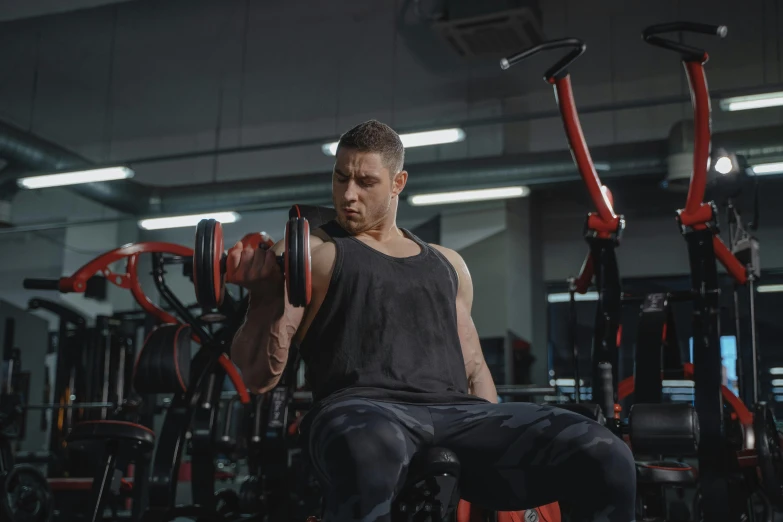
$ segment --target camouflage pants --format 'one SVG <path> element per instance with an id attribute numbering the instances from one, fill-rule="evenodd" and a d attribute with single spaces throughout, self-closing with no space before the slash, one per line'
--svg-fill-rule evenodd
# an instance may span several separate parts
<path id="1" fill-rule="evenodd" d="M 364 522 L 389 521 L 392 501 L 405 479 L 406 469 L 414 453 L 425 446 L 442 446 L 455 452 L 461 463 L 460 493 L 462 498 L 485 509 L 504 511 L 522 510 L 558 501 L 570 511 L 572 521 L 632 522 L 635 518 L 636 478 L 634 460 L 628 447 L 604 427 L 580 415 L 557 408 L 527 403 L 436 405 L 406 405 L 358 398 L 346 398 L 328 404 L 312 418 L 303 434 L 306 450 L 325 494 L 324 522 L 360 521 Z"/>

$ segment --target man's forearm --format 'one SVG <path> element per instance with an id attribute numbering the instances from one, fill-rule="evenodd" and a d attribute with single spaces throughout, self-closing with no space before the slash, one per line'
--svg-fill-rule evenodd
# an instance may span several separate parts
<path id="1" fill-rule="evenodd" d="M 251 297 L 249 308 L 244 322 L 235 335 L 231 348 L 232 359 L 242 372 L 244 382 L 253 393 L 264 393 L 273 388 L 279 380 L 287 364 L 288 352 L 301 320 L 302 311 L 287 304 L 256 301 Z"/>
<path id="2" fill-rule="evenodd" d="M 486 363 L 483 363 L 469 379 L 469 383 L 470 393 L 493 403 L 498 403 L 497 391 L 492 376 Z"/>

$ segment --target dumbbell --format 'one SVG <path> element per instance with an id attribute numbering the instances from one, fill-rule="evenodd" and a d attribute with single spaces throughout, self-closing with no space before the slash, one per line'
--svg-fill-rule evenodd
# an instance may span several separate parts
<path id="1" fill-rule="evenodd" d="M 204 310 L 214 310 L 222 304 L 225 294 L 226 254 L 221 223 L 213 219 L 202 219 L 196 227 L 192 274 L 197 300 Z M 293 217 L 287 222 L 285 232 L 284 254 L 277 256 L 278 263 L 284 275 L 289 302 L 296 307 L 303 307 L 310 303 L 311 294 L 310 245 L 310 232 L 308 220 L 301 217 Z M 243 244 L 266 250 L 272 247 L 274 243 L 268 235 L 261 233 L 247 234 L 243 239 Z"/>

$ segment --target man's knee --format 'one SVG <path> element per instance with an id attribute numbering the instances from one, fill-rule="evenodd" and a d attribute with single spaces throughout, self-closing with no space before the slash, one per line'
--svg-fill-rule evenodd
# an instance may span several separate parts
<path id="1" fill-rule="evenodd" d="M 360 485 L 393 490 L 404 467 L 410 462 L 412 448 L 401 425 L 380 411 L 364 408 L 329 416 L 314 424 L 310 439 L 310 456 L 316 468 L 328 483 L 349 482 L 356 482 Z"/>
<path id="2" fill-rule="evenodd" d="M 603 426 L 590 420 L 585 427 L 585 433 L 578 439 L 582 455 L 599 483 L 619 493 L 635 491 L 636 485 L 636 470 L 635 461 L 631 450 L 625 442 Z"/>

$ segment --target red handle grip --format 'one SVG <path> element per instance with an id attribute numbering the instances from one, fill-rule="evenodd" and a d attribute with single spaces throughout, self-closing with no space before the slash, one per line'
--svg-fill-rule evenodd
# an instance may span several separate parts
<path id="1" fill-rule="evenodd" d="M 618 219 L 613 210 L 612 205 L 602 189 L 602 185 L 596 171 L 585 140 L 579 120 L 571 88 L 570 76 L 566 76 L 554 80 L 557 99 L 568 141 L 576 164 L 580 174 L 587 187 L 590 196 L 601 220 L 607 223 L 616 223 Z"/>
<path id="2" fill-rule="evenodd" d="M 692 95 L 694 115 L 694 139 L 693 172 L 690 182 L 685 211 L 690 214 L 694 214 L 702 203 L 706 189 L 708 161 L 711 137 L 711 131 L 710 114 L 711 110 L 710 101 L 704 69 L 702 64 L 697 62 L 684 62 L 684 64 Z"/>
<path id="3" fill-rule="evenodd" d="M 746 268 L 727 247 L 718 236 L 713 236 L 713 246 L 715 255 L 718 260 L 735 280 L 738 284 L 745 284 L 747 281 L 747 272 Z"/>

